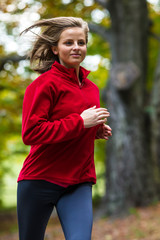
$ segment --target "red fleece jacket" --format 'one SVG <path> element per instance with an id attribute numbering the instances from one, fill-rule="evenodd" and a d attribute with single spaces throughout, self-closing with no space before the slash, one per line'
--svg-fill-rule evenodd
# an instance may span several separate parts
<path id="1" fill-rule="evenodd" d="M 79 85 L 75 70 L 72 68 L 68 69 L 56 62 L 55 62 L 50 70 L 42 74 L 27 87 L 23 103 L 22 126 L 22 136 L 23 140 L 26 145 L 31 145 L 30 153 L 25 160 L 21 171 L 18 178 L 18 182 L 25 179 L 39 179 L 48 181 L 53 183 L 62 182 L 68 184 L 75 184 L 88 181 L 96 182 L 96 178 L 94 162 L 94 143 L 97 127 L 88 128 L 84 128 L 83 120 L 80 115 L 84 110 L 95 105 L 100 108 L 99 97 L 99 91 L 96 85 L 86 78 L 89 72 L 80 66 L 80 74 L 82 81 L 81 86 Z"/>

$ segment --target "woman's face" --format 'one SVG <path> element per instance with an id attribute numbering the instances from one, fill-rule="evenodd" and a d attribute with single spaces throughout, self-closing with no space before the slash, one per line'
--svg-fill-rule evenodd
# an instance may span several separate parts
<path id="1" fill-rule="evenodd" d="M 64 66 L 68 68 L 78 68 L 81 62 L 82 62 L 86 55 L 87 49 L 86 41 L 86 37 L 85 33 L 83 29 L 79 27 L 71 27 L 73 28 L 68 28 L 61 33 L 59 41 L 57 46 L 52 47 L 52 50 L 54 54 L 58 55 L 60 63 Z"/>

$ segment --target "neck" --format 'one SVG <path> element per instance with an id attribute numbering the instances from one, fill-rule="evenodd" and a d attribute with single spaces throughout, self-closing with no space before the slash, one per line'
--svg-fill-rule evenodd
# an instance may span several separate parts
<path id="1" fill-rule="evenodd" d="M 77 77 L 80 84 L 79 73 L 79 67 L 78 67 L 74 69 L 76 69 L 76 71 Z"/>
<path id="2" fill-rule="evenodd" d="M 81 84 L 81 80 L 79 74 L 80 67 L 76 68 L 74 69 L 76 69 L 76 73 L 79 84 L 80 86 Z"/>
<path id="3" fill-rule="evenodd" d="M 75 68 L 77 77 L 80 85 L 81 83 L 79 76 L 79 73 L 80 65 L 77 66 L 72 68 Z M 60 64 L 66 67 L 67 68 L 68 68 L 70 67 L 64 64 L 64 63 L 60 61 Z"/>

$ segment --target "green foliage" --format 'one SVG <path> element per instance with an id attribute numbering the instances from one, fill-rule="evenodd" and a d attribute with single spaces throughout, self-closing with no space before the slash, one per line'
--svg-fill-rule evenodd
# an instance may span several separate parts
<path id="1" fill-rule="evenodd" d="M 106 170 L 105 161 L 105 152 L 106 154 L 105 147 L 105 141 L 103 140 L 96 140 L 95 143 L 95 165 L 96 169 L 97 181 L 96 185 L 93 186 L 93 195 L 94 205 L 98 204 L 99 200 L 104 196 L 105 192 L 105 183 L 106 185 L 105 178 L 105 168 Z"/>
<path id="2" fill-rule="evenodd" d="M 27 150 L 28 150 L 22 142 L 21 137 L 21 125 L 22 105 L 24 93 L 26 87 L 32 80 L 25 78 L 18 74 L 17 70 L 20 64 L 14 64 L 11 62 L 5 63 L 4 69 L 0 73 L 0 136 L 1 134 L 0 143 L 0 186 L 1 184 L 0 193 L 0 205 L 10 206 L 10 202 L 12 204 L 16 202 L 11 199 L 16 197 L 15 191 L 16 189 L 16 179 L 19 171 L 17 167 L 19 163 L 21 165 Z M 8 196 L 8 200 L 6 200 L 6 196 Z M 21 159 L 18 164 L 17 161 Z M 12 193 L 14 189 L 14 194 Z"/>
<path id="3" fill-rule="evenodd" d="M 152 91 L 151 90 L 153 86 L 155 74 L 155 70 L 157 66 L 157 62 L 159 51 L 156 51 L 160 49 L 160 45 L 159 42 L 160 40 L 155 39 L 152 35 L 150 35 L 149 39 L 149 43 L 148 60 L 148 64 L 147 81 L 147 87 L 148 91 Z M 159 12 L 155 11 L 152 6 L 148 4 L 149 6 L 150 25 L 150 29 L 149 29 L 151 33 L 154 33 L 157 37 L 160 36 L 160 27 L 159 29 L 160 23 L 160 17 Z"/>

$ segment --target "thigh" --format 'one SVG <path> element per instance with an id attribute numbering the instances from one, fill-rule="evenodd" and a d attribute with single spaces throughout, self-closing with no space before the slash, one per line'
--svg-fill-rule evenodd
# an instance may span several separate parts
<path id="1" fill-rule="evenodd" d="M 53 189 L 51 189 L 47 182 L 43 181 L 25 180 L 26 181 L 21 181 L 18 183 L 17 196 L 17 211 L 18 215 L 19 235 L 19 239 L 22 240 L 27 240 L 31 239 L 38 240 L 43 240 L 44 238 L 45 230 L 49 219 L 53 209 L 54 203 L 54 199 L 56 203 L 56 199 L 59 193 L 58 189 L 56 189 L 55 194 L 52 193 L 54 193 Z"/>
<path id="2" fill-rule="evenodd" d="M 92 204 L 92 185 L 89 183 L 84 183 L 86 184 L 81 184 L 71 189 L 64 194 L 58 201 L 56 206 L 58 215 L 63 229 L 66 240 L 90 240 L 91 238 L 92 226 L 93 221 Z"/>

